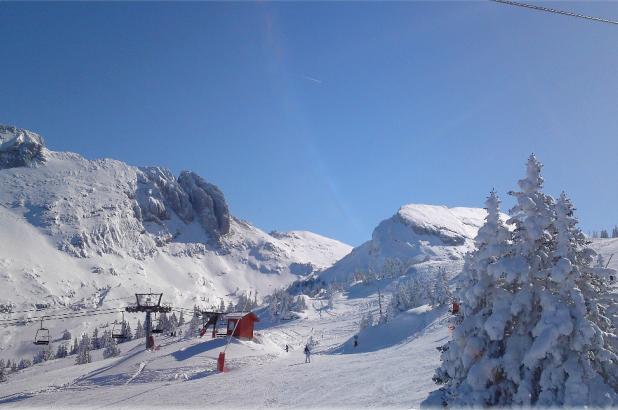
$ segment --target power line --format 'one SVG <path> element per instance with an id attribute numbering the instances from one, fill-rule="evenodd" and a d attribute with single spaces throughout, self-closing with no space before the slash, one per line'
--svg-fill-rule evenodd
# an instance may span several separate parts
<path id="1" fill-rule="evenodd" d="M 542 6 L 508 0 L 488 0 L 498 3 L 520 7 L 541 11 L 574 17 L 616 25 L 618 25 L 618 21 L 595 17 L 572 12 L 560 10 L 555 9 Z"/>

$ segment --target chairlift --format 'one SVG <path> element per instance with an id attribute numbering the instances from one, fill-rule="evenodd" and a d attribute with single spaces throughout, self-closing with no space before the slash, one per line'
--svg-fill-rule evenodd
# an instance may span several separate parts
<path id="1" fill-rule="evenodd" d="M 33 343 L 36 345 L 49 345 L 50 341 L 50 334 L 49 329 L 43 327 L 43 319 L 41 319 L 41 323 L 40 328 L 36 330 L 35 338 Z"/>
<path id="2" fill-rule="evenodd" d="M 122 321 L 120 324 L 116 319 L 114 322 L 111 335 L 113 339 L 126 339 L 127 337 L 126 332 L 125 334 L 126 326 L 123 324 L 125 323 L 124 318 L 124 312 L 123 315 Z"/>

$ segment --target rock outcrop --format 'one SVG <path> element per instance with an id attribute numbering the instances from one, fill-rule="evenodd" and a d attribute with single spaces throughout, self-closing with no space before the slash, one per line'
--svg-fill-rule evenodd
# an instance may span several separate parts
<path id="1" fill-rule="evenodd" d="M 33 132 L 11 126 L 0 125 L 0 169 L 7 168 L 34 166 L 45 161 L 45 146 L 43 138 L 39 135 Z"/>

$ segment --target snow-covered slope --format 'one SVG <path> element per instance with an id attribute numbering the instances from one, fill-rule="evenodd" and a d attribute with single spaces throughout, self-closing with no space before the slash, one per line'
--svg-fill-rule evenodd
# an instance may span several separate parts
<path id="1" fill-rule="evenodd" d="M 234 408 L 418 408 L 419 404 L 435 386 L 431 378 L 439 361 L 439 353 L 436 349 L 448 336 L 446 308 L 430 310 L 425 306 L 402 313 L 397 320 L 358 332 L 358 321 L 369 309 L 377 315 L 379 295 L 373 294 L 360 298 L 337 294 L 333 308 L 317 311 L 312 307 L 322 305 L 324 301 L 308 299 L 308 309 L 299 320 L 270 322 L 263 315 L 254 341 L 233 341 L 226 353 L 227 372 L 218 373 L 215 366 L 218 355 L 224 348 L 225 339 L 196 338 L 180 339 L 165 336 L 158 339 L 159 350 L 145 352 L 142 340 L 120 344 L 120 357 L 102 360 L 100 350 L 93 354 L 94 362 L 84 365 L 74 365 L 74 356 L 48 361 L 9 375 L 7 383 L 0 383 L 0 407 L 109 407 L 116 408 L 153 407 L 177 408 L 181 407 Z M 302 347 L 312 339 L 313 351 L 310 364 L 305 363 Z M 352 342 L 355 334 L 359 334 L 359 344 L 355 349 Z M 283 348 L 286 344 L 291 348 L 287 354 Z"/>
<path id="2" fill-rule="evenodd" d="M 397 270 L 392 273 L 403 273 L 410 268 L 436 268 L 440 266 L 448 267 L 452 271 L 462 264 L 464 255 L 474 248 L 473 240 L 479 227 L 483 224 L 486 213 L 485 209 L 460 207 L 450 208 L 443 206 L 416 204 L 409 204 L 400 208 L 396 214 L 380 223 L 373 232 L 372 239 L 356 248 L 349 254 L 320 275 L 325 281 L 347 282 L 355 272 L 364 272 L 385 273 L 390 270 Z"/>
<path id="3" fill-rule="evenodd" d="M 77 154 L 47 150 L 41 137 L 31 132 L 13 127 L 0 127 L 0 276 L 0 312 L 46 307 L 43 313 L 53 313 L 57 309 L 74 310 L 125 305 L 133 293 L 151 290 L 165 292 L 164 300 L 177 306 L 190 307 L 197 303 L 207 306 L 234 299 L 236 293 L 252 290 L 265 295 L 317 269 L 328 267 L 351 250 L 348 245 L 307 232 L 278 233 L 270 235 L 251 225 L 230 215 L 223 192 L 194 173 L 185 171 L 176 177 L 168 170 L 159 167 L 139 168 L 111 159 L 88 160 Z M 0 329 L 0 349 L 17 350 L 32 336 L 33 326 Z M 89 328 L 87 322 L 47 323 L 55 335 L 66 326 L 75 330 Z M 21 315 L 40 316 L 40 311 Z M 0 319 L 17 315 L 0 314 Z"/>

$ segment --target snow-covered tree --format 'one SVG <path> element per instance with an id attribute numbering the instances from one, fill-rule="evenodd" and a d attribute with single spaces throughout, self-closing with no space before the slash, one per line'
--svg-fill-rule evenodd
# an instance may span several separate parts
<path id="1" fill-rule="evenodd" d="M 66 329 L 62 332 L 62 336 L 61 339 L 64 340 L 71 340 L 72 338 L 71 332 Z"/>
<path id="2" fill-rule="evenodd" d="M 615 226 L 612 230 L 612 238 L 618 238 L 618 226 Z"/>
<path id="3" fill-rule="evenodd" d="M 178 321 L 178 327 L 183 326 L 185 324 L 185 320 L 183 311 L 181 309 L 180 314 Z"/>
<path id="4" fill-rule="evenodd" d="M 70 355 L 77 354 L 77 353 L 79 349 L 79 343 L 77 337 L 75 337 L 73 343 L 72 347 L 70 351 Z"/>
<path id="5" fill-rule="evenodd" d="M 362 315 L 359 325 L 359 330 L 361 330 L 361 331 L 366 328 L 373 326 L 374 318 L 373 320 L 373 315 L 371 311 L 367 311 L 364 315 Z"/>
<path id="6" fill-rule="evenodd" d="M 63 343 L 59 345 L 58 346 L 56 353 L 56 358 L 63 358 L 67 356 L 68 354 L 68 349 L 67 344 Z"/>
<path id="7" fill-rule="evenodd" d="M 145 331 L 143 325 L 139 319 L 138 320 L 135 332 L 135 339 L 141 339 L 145 337 Z"/>
<path id="8" fill-rule="evenodd" d="M 78 347 L 76 355 L 76 364 L 85 364 L 91 362 L 91 357 L 90 353 L 91 347 L 91 341 L 87 334 L 83 334 Z"/>
<path id="9" fill-rule="evenodd" d="M 604 230 L 601 230 L 600 234 L 600 238 L 606 239 L 609 238 L 609 235 L 607 230 L 603 229 Z"/>
<path id="10" fill-rule="evenodd" d="M 431 297 L 430 299 L 432 283 L 424 276 L 414 274 L 409 278 L 400 280 L 392 294 L 388 308 L 387 307 L 389 317 L 393 317 L 399 313 L 431 302 Z"/>
<path id="11" fill-rule="evenodd" d="M 44 348 L 38 351 L 33 358 L 33 363 L 36 364 L 41 363 L 48 360 L 54 359 L 54 353 L 51 346 L 50 347 L 49 345 Z"/>
<path id="12" fill-rule="evenodd" d="M 32 361 L 29 359 L 22 358 L 17 366 L 18 371 L 19 370 L 22 370 L 32 366 Z"/>
<path id="13" fill-rule="evenodd" d="M 433 306 L 441 306 L 449 304 L 452 300 L 452 296 L 449 285 L 448 277 L 445 269 L 440 268 L 434 278 L 430 294 L 430 301 Z"/>
<path id="14" fill-rule="evenodd" d="M 584 293 L 580 287 L 582 272 L 587 270 L 592 252 L 585 247 L 585 239 L 572 215 L 572 207 L 564 194 L 557 203 L 542 191 L 541 164 L 532 155 L 528 161 L 526 177 L 518 182 L 521 191 L 511 193 L 518 202 L 510 212 L 515 229 L 511 234 L 500 226 L 490 195 L 487 220 L 476 240 L 478 249 L 466 261 L 461 294 L 463 321 L 454 331 L 452 341 L 442 347 L 442 363 L 433 380 L 445 386 L 430 395 L 425 405 L 476 406 L 505 405 L 578 406 L 584 405 L 605 406 L 617 403 L 616 387 L 612 385 L 612 368 L 617 369 L 614 352 L 605 347 L 602 333 L 590 317 Z"/>
<path id="15" fill-rule="evenodd" d="M 121 324 L 121 332 L 124 337 L 123 339 L 118 339 L 122 342 L 133 340 L 133 333 L 130 325 L 128 321 L 123 321 Z"/>
<path id="16" fill-rule="evenodd" d="M 92 350 L 97 350 L 101 348 L 102 347 L 102 343 L 99 337 L 98 327 L 95 327 L 91 338 L 91 344 Z"/>
<path id="17" fill-rule="evenodd" d="M 6 370 L 4 366 L 0 366 L 0 382 L 3 382 L 7 381 L 6 372 Z"/>
<path id="18" fill-rule="evenodd" d="M 298 312 L 302 312 L 306 310 L 307 308 L 306 300 L 304 295 L 298 295 L 293 304 L 292 307 L 293 310 Z"/>
<path id="19" fill-rule="evenodd" d="M 187 337 L 193 337 L 197 334 L 198 330 L 201 326 L 200 320 L 200 316 L 194 314 L 191 319 L 187 328 L 185 335 Z"/>
<path id="20" fill-rule="evenodd" d="M 103 353 L 103 357 L 106 358 L 115 357 L 119 355 L 120 354 L 120 350 L 117 344 L 116 339 L 109 337 L 110 338 L 105 341 L 105 347 Z"/>
<path id="21" fill-rule="evenodd" d="M 170 315 L 169 323 L 170 327 L 169 328 L 170 333 L 175 332 L 179 325 L 179 322 L 177 317 L 175 313 L 172 313 L 171 317 Z"/>

